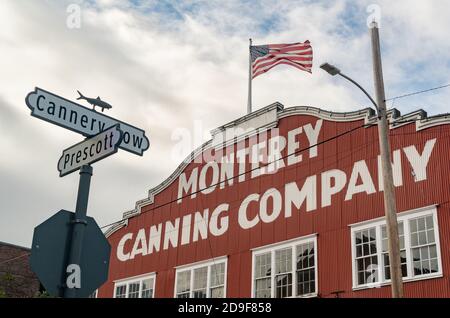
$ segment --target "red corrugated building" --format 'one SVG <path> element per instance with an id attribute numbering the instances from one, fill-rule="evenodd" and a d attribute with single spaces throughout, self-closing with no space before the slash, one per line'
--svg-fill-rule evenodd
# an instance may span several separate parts
<path id="1" fill-rule="evenodd" d="M 370 297 L 390 297 L 389 270 L 376 115 L 369 109 L 346 113 L 334 113 L 311 107 L 292 107 L 284 109 L 280 103 L 275 103 L 212 131 L 212 139 L 197 149 L 160 185 L 150 190 L 147 198 L 137 202 L 134 210 L 125 213 L 122 221 L 109 229 L 106 234 L 112 246 L 109 279 L 98 291 L 98 297 Z M 390 136 L 398 216 L 405 297 L 450 297 L 450 202 L 450 170 L 449 157 L 450 115 L 429 116 L 422 110 L 401 116 L 397 110 L 390 110 L 389 115 L 391 123 Z"/>

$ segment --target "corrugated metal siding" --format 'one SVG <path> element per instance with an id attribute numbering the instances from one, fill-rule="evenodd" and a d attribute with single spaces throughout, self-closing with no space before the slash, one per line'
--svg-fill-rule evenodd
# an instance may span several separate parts
<path id="1" fill-rule="evenodd" d="M 141 215 L 131 218 L 128 226 L 119 230 L 109 237 L 112 249 L 109 281 L 100 289 L 99 297 L 112 297 L 114 280 L 150 272 L 157 272 L 156 297 L 173 297 L 175 278 L 174 267 L 228 254 L 227 297 L 251 297 L 251 290 L 252 248 L 318 232 L 319 293 L 321 297 L 335 297 L 335 293 L 341 291 L 338 297 L 389 297 L 390 286 L 356 291 L 352 291 L 352 270 L 350 229 L 347 225 L 384 216 L 382 191 L 369 195 L 357 193 L 351 201 L 344 201 L 345 191 L 333 196 L 331 207 L 320 208 L 322 194 L 318 191 L 318 209 L 307 213 L 304 205 L 287 220 L 284 216 L 284 208 L 277 220 L 269 224 L 260 223 L 252 229 L 243 230 L 238 227 L 237 212 L 243 199 L 252 193 L 263 194 L 267 189 L 275 187 L 283 194 L 285 183 L 296 181 L 301 188 L 306 177 L 317 174 L 318 189 L 321 185 L 320 173 L 330 169 L 340 169 L 346 172 L 348 183 L 354 162 L 365 159 L 378 191 L 377 156 L 379 152 L 377 126 L 361 129 L 320 146 L 317 157 L 310 161 L 308 152 L 303 153 L 303 161 L 296 165 L 282 169 L 275 174 L 252 179 L 247 174 L 245 183 L 234 180 L 234 185 L 219 189 L 208 195 L 198 193 L 196 199 L 184 199 L 181 204 L 175 203 L 154 209 L 154 207 L 176 199 L 178 191 L 178 180 L 157 195 L 153 204 L 143 207 Z M 448 248 L 450 241 L 450 189 L 449 185 L 450 171 L 449 158 L 450 140 L 450 125 L 436 126 L 416 133 L 414 123 L 391 131 L 391 147 L 396 150 L 414 143 L 421 153 L 426 140 L 438 138 L 428 168 L 428 180 L 415 183 L 404 152 L 402 156 L 403 186 L 396 188 L 398 212 L 435 204 L 441 204 L 438 209 L 442 262 L 444 277 L 405 284 L 405 294 L 409 297 L 450 297 L 449 277 L 450 255 Z M 214 237 L 209 233 L 208 239 L 173 248 L 149 255 L 125 262 L 118 261 L 115 254 L 118 242 L 125 233 L 132 232 L 136 234 L 139 229 L 180 218 L 180 226 L 184 215 L 209 208 L 211 212 L 217 205 L 225 202 L 230 204 L 229 213 L 229 229 L 223 236 Z M 332 122 L 324 120 L 319 140 L 323 140 L 362 125 L 364 121 L 344 122 Z M 286 136 L 289 130 L 317 120 L 311 116 L 290 116 L 279 121 L 280 135 Z M 260 208 L 253 202 L 248 209 L 248 217 L 256 216 Z M 201 164 L 191 162 L 184 171 L 190 171 Z M 305 136 L 300 136 L 301 148 L 305 147 Z M 132 242 L 127 242 L 127 249 L 131 249 Z M 251 168 L 247 163 L 247 170 Z"/>

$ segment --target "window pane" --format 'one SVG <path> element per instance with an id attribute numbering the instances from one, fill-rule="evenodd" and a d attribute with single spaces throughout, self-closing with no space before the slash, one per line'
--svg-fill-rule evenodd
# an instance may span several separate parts
<path id="1" fill-rule="evenodd" d="M 210 290 L 211 294 L 211 298 L 223 298 L 224 296 L 224 287 L 215 287 Z"/>
<path id="2" fill-rule="evenodd" d="M 207 285 L 207 276 L 208 266 L 200 268 L 194 270 L 194 284 L 193 288 L 194 290 L 201 289 L 205 289 Z"/>
<path id="3" fill-rule="evenodd" d="M 367 243 L 363 245 L 363 255 L 366 256 L 371 254 L 370 252 L 369 243 L 368 245 Z"/>
<path id="4" fill-rule="evenodd" d="M 297 296 L 299 296 L 315 292 L 315 270 L 313 269 L 307 269 L 309 270 L 299 271 L 297 273 Z"/>
<path id="5" fill-rule="evenodd" d="M 292 248 L 288 248 L 284 249 L 275 251 L 275 273 L 277 274 L 284 273 L 292 271 Z"/>
<path id="6" fill-rule="evenodd" d="M 139 298 L 139 296 L 140 282 L 135 282 L 137 283 L 132 283 L 128 285 L 128 298 Z"/>
<path id="7" fill-rule="evenodd" d="M 424 247 L 420 248 L 421 259 L 429 259 L 429 252 L 428 247 Z"/>
<path id="8" fill-rule="evenodd" d="M 292 274 L 288 274 L 277 275 L 275 278 L 275 283 L 276 293 L 275 297 L 277 298 L 281 298 L 288 297 L 292 296 Z"/>
<path id="9" fill-rule="evenodd" d="M 422 231 L 424 232 L 420 232 L 418 233 L 419 235 L 419 240 L 418 244 L 420 245 L 424 245 L 427 244 L 426 233 L 427 232 Z"/>
<path id="10" fill-rule="evenodd" d="M 224 287 L 225 281 L 225 272 L 226 264 L 224 261 L 216 263 L 213 260 L 212 264 L 202 265 L 201 267 L 188 269 L 177 273 L 177 285 L 176 298 L 206 298 L 210 297 L 215 298 L 222 297 L 225 293 Z M 261 259 L 257 262 L 261 263 Z"/>
<path id="11" fill-rule="evenodd" d="M 369 240 L 368 241 L 368 236 L 367 231 L 362 231 L 362 237 L 363 237 L 362 241 L 363 243 L 367 243 Z"/>
<path id="12" fill-rule="evenodd" d="M 194 290 L 193 293 L 193 298 L 206 298 L 207 296 L 206 289 L 202 289 L 200 290 Z"/>
<path id="13" fill-rule="evenodd" d="M 153 298 L 153 289 L 148 289 L 150 290 L 143 290 L 141 294 L 141 298 Z"/>
<path id="14" fill-rule="evenodd" d="M 116 289 L 116 298 L 126 298 L 126 285 L 120 285 L 122 286 L 117 286 Z"/>
<path id="15" fill-rule="evenodd" d="M 432 216 L 430 215 L 431 216 L 427 216 L 426 219 L 426 228 L 427 230 L 432 229 L 434 228 L 434 224 Z"/>
<path id="16" fill-rule="evenodd" d="M 411 234 L 411 252 L 413 259 L 414 271 L 414 276 L 424 275 L 439 272 L 435 239 L 434 223 L 432 216 L 426 216 L 410 220 Z"/>
<path id="17" fill-rule="evenodd" d="M 219 264 L 215 264 L 211 266 L 211 276 L 210 281 L 211 287 L 223 285 L 224 284 L 225 268 L 225 263 L 221 263 Z"/>
<path id="18" fill-rule="evenodd" d="M 207 294 L 207 279 L 208 267 L 206 266 L 194 270 L 194 274 L 193 293 L 193 298 L 206 298 Z"/>
<path id="19" fill-rule="evenodd" d="M 257 255 L 255 258 L 255 278 L 267 277 L 271 275 L 271 256 L 270 252 L 261 255 Z"/>
<path id="20" fill-rule="evenodd" d="M 177 293 L 180 298 L 187 298 L 189 297 L 190 288 L 191 270 L 186 270 L 188 271 L 179 272 L 177 275 Z M 186 296 L 187 293 L 187 297 Z"/>
<path id="21" fill-rule="evenodd" d="M 297 258 L 297 269 L 296 273 L 297 281 L 297 296 L 299 296 L 315 292 L 315 279 L 314 256 L 314 242 L 300 245 L 296 246 Z M 308 262 L 301 261 L 306 259 Z"/>
<path id="22" fill-rule="evenodd" d="M 387 252 L 388 250 L 388 239 L 386 238 L 387 239 L 383 239 L 382 242 L 382 252 Z"/>
<path id="23" fill-rule="evenodd" d="M 314 261 L 314 251 L 312 247 L 311 250 L 309 244 L 304 244 L 296 247 L 297 257 L 296 262 L 296 266 L 297 270 L 308 268 L 314 266 L 313 259 Z"/>
<path id="24" fill-rule="evenodd" d="M 437 246 L 434 245 L 430 246 L 430 257 L 433 258 L 437 258 L 437 252 L 436 247 Z"/>
<path id="25" fill-rule="evenodd" d="M 364 271 L 365 267 L 364 264 L 364 259 L 358 259 L 357 262 L 357 267 L 358 271 Z"/>
<path id="26" fill-rule="evenodd" d="M 435 242 L 434 231 L 433 229 L 429 230 L 427 232 L 427 240 L 429 243 L 433 243 Z"/>
<path id="27" fill-rule="evenodd" d="M 432 259 L 431 262 L 431 272 L 434 273 L 438 272 L 438 263 L 437 259 Z"/>
<path id="28" fill-rule="evenodd" d="M 361 245 L 357 245 L 356 248 L 356 257 L 361 257 L 362 255 L 362 247 Z"/>
<path id="29" fill-rule="evenodd" d="M 275 278 L 275 297 L 277 298 L 288 297 L 292 296 L 292 273 L 291 275 L 292 267 L 292 247 L 283 249 L 275 251 L 275 273 L 278 274 Z M 303 266 L 307 265 L 309 261 L 309 251 L 307 246 L 302 250 L 304 255 L 299 259 Z"/>
<path id="30" fill-rule="evenodd" d="M 378 261 L 377 256 L 376 233 L 375 227 L 363 230 L 362 230 L 355 233 L 357 237 L 360 232 L 363 238 L 361 244 L 355 241 L 355 245 L 357 252 L 360 245 L 362 251 L 361 255 L 356 257 L 357 277 L 358 285 L 361 285 L 378 281 Z"/>
<path id="31" fill-rule="evenodd" d="M 412 232 L 411 235 L 411 245 L 413 246 L 417 246 L 418 244 L 418 236 L 417 232 Z"/>
<path id="32" fill-rule="evenodd" d="M 271 296 L 271 279 L 269 278 L 265 278 L 263 279 L 257 279 L 255 282 L 255 297 L 258 298 L 270 298 Z"/>
<path id="33" fill-rule="evenodd" d="M 145 279 L 147 280 L 143 280 L 142 285 L 141 298 L 153 298 L 153 279 Z"/>
<path id="34" fill-rule="evenodd" d="M 370 254 L 375 254 L 377 253 L 376 244 L 377 243 L 371 243 L 370 246 Z"/>
<path id="35" fill-rule="evenodd" d="M 402 250 L 400 254 L 401 258 L 401 263 L 402 275 L 403 277 L 407 277 L 408 276 L 407 271 L 407 265 L 406 250 Z"/>
<path id="36" fill-rule="evenodd" d="M 142 289 L 145 290 L 151 289 L 153 286 L 153 279 L 145 279 L 147 280 L 143 280 L 142 285 Z"/>
<path id="37" fill-rule="evenodd" d="M 370 242 L 376 241 L 376 236 L 375 232 L 376 234 L 375 228 L 371 228 L 369 232 L 370 240 Z"/>
<path id="38" fill-rule="evenodd" d="M 419 218 L 418 220 L 417 218 L 418 225 L 417 229 L 419 230 L 417 231 L 424 231 L 425 229 L 425 219 L 423 218 Z"/>
<path id="39" fill-rule="evenodd" d="M 361 232 L 357 232 L 356 234 L 355 232 L 355 238 L 356 244 L 361 244 L 362 242 L 362 234 Z"/>

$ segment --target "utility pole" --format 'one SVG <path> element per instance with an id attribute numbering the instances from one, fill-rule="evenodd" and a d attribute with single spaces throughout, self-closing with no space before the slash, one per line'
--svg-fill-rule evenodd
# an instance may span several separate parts
<path id="1" fill-rule="evenodd" d="M 392 294 L 393 298 L 403 298 L 403 289 L 399 240 L 396 203 L 393 180 L 392 166 L 389 137 L 389 127 L 387 117 L 383 76 L 382 69 L 381 55 L 378 24 L 372 21 L 370 28 L 372 48 L 373 66 L 374 79 L 376 96 L 378 117 L 378 125 L 380 149 L 382 168 L 384 195 L 384 202 L 388 240 L 390 270 Z"/>

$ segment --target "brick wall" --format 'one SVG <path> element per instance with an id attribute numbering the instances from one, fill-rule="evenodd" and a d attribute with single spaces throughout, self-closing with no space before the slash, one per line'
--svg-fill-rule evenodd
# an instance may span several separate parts
<path id="1" fill-rule="evenodd" d="M 0 297 L 22 298 L 33 297 L 40 289 L 40 283 L 35 274 L 31 270 L 29 263 L 29 258 L 30 250 L 26 248 L 2 242 L 0 242 Z"/>

